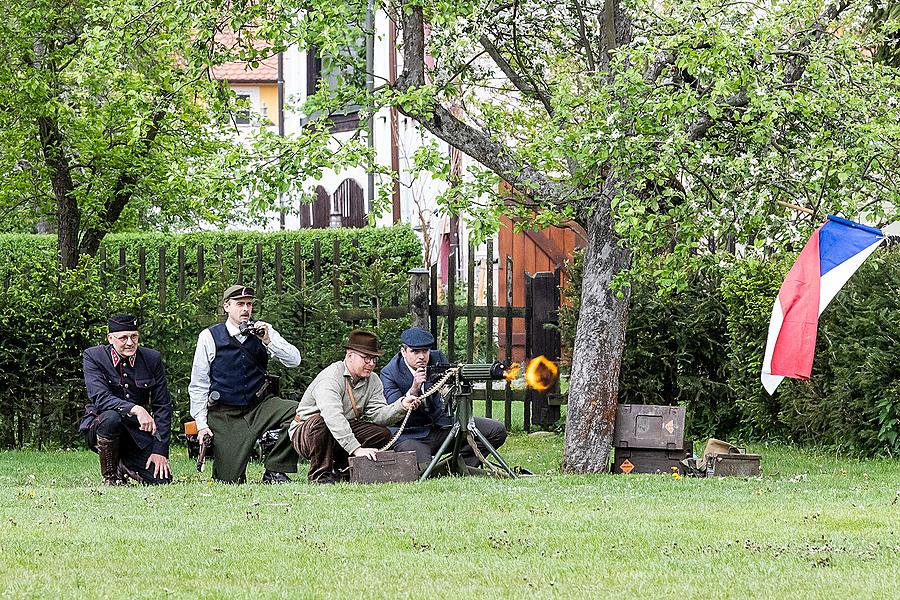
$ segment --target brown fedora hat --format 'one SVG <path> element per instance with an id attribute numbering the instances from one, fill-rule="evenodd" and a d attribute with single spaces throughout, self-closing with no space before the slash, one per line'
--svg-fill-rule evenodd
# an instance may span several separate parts
<path id="1" fill-rule="evenodd" d="M 376 334 L 368 331 L 360 330 L 355 330 L 350 333 L 347 341 L 344 346 L 347 349 L 353 350 L 362 353 L 375 356 L 382 356 L 385 352 L 380 348 L 379 339 Z"/>

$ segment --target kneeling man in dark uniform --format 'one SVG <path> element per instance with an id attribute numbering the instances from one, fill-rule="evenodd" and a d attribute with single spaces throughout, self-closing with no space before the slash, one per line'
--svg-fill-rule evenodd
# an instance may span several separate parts
<path id="1" fill-rule="evenodd" d="M 345 346 L 345 357 L 322 370 L 311 383 L 303 395 L 290 430 L 292 442 L 297 453 L 310 461 L 308 479 L 309 483 L 330 484 L 346 479 L 349 456 L 363 456 L 374 460 L 377 449 L 389 442 L 390 434 L 385 425 L 400 421 L 409 409 L 418 406 L 418 400 L 409 398 L 391 405 L 386 404 L 380 377 L 373 373 L 378 357 L 384 354 L 374 333 L 358 330 L 351 332 Z"/>
<path id="2" fill-rule="evenodd" d="M 423 395 L 429 388 L 426 378 L 426 365 L 448 363 L 447 358 L 439 351 L 431 349 L 435 342 L 433 335 L 424 329 L 414 327 L 406 330 L 400 336 L 401 350 L 385 365 L 380 374 L 386 400 L 390 404 L 401 398 Z M 452 426 L 452 421 L 446 410 L 441 393 L 435 393 L 425 399 L 423 404 L 411 415 L 399 439 L 394 446 L 395 451 L 415 451 L 420 470 L 424 470 L 430 462 L 434 453 L 438 451 Z M 493 419 L 474 417 L 475 425 L 496 450 L 506 441 L 507 432 L 503 424 Z M 477 467 L 481 463 L 470 447 L 466 444 L 460 453 L 467 465 Z M 487 449 L 478 441 L 478 447 L 483 455 L 487 455 Z"/>
<path id="3" fill-rule="evenodd" d="M 88 446 L 98 453 L 103 482 L 108 485 L 126 484 L 129 477 L 143 484 L 171 483 L 171 473 L 168 461 L 172 405 L 160 352 L 139 346 L 138 323 L 136 317 L 119 313 L 109 318 L 108 344 L 89 348 L 84 352 L 83 366 L 85 383 L 90 401 L 80 427 Z"/>

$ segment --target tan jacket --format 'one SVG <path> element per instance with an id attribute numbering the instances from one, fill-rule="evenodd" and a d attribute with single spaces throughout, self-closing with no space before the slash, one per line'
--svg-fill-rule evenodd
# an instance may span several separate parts
<path id="1" fill-rule="evenodd" d="M 297 415 L 302 420 L 320 412 L 333 437 L 349 455 L 361 446 L 353 434 L 348 420 L 357 418 L 347 391 L 347 383 L 352 379 L 344 361 L 337 361 L 321 371 L 304 392 L 297 409 Z M 384 396 L 383 385 L 378 375 L 373 373 L 366 379 L 361 379 L 352 386 L 353 396 L 360 413 L 360 419 L 382 425 L 388 425 L 400 421 L 406 413 L 401 402 L 387 404 Z M 290 426 L 289 434 L 292 439 L 299 424 L 296 419 Z"/>

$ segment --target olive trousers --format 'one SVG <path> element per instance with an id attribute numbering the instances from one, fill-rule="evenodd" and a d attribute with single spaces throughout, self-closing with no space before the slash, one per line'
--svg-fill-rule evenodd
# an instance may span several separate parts
<path id="1" fill-rule="evenodd" d="M 246 467 L 256 441 L 266 430 L 279 429 L 279 439 L 265 460 L 266 470 L 287 473 L 297 473 L 298 457 L 292 446 L 288 434 L 288 428 L 296 412 L 298 402 L 271 396 L 265 400 L 249 407 L 239 407 L 219 405 L 210 408 L 208 414 L 208 424 L 213 433 L 214 448 L 213 479 L 227 483 L 244 483 L 246 479 Z"/>

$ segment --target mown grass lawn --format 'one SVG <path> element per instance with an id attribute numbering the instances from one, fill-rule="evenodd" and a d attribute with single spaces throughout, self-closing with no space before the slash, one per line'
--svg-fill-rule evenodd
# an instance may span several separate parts
<path id="1" fill-rule="evenodd" d="M 0 452 L 0 594 L 10 597 L 205 597 L 214 598 L 316 597 L 386 598 L 515 597 L 735 598 L 895 598 L 900 596 L 900 462 L 848 460 L 776 446 L 753 447 L 764 455 L 761 479 L 675 479 L 670 476 L 573 476 L 560 474 L 561 436 L 533 437 L 517 434 L 502 449 L 511 463 L 531 467 L 540 477 L 511 481 L 470 478 L 440 479 L 421 484 L 313 487 L 301 482 L 282 486 L 222 486 L 196 474 L 181 448 L 173 458 L 177 484 L 161 488 L 102 488 L 94 455 L 87 452 Z M 262 468 L 253 464 L 250 475 L 258 481 Z"/>

